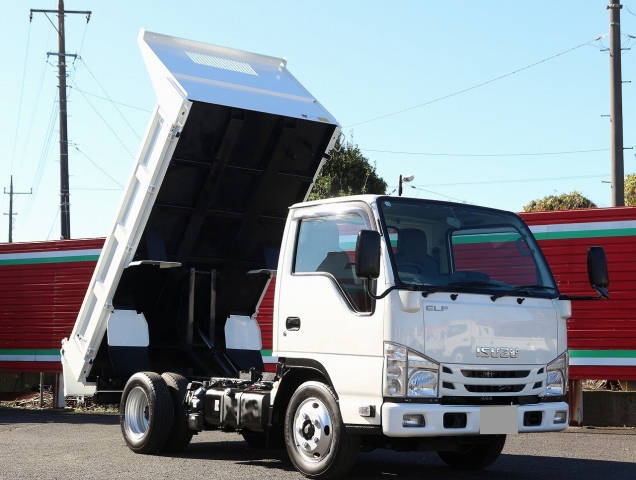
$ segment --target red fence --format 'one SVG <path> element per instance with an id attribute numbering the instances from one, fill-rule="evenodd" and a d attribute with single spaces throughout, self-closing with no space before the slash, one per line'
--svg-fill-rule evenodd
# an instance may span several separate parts
<path id="1" fill-rule="evenodd" d="M 601 301 L 573 302 L 573 316 L 568 322 L 571 377 L 577 379 L 636 379 L 636 207 L 627 207 L 521 214 L 539 242 L 562 292 L 575 295 L 589 295 L 593 293 L 587 280 L 586 255 L 588 246 L 601 245 L 606 250 L 610 275 L 610 300 Z M 0 244 L 0 370 L 31 371 L 60 371 L 59 352 L 61 339 L 70 334 L 101 248 L 104 239 L 88 239 L 42 242 Z M 269 364 L 276 359 L 272 357 L 272 328 L 274 297 L 274 281 L 272 281 L 261 302 L 257 316 L 262 332 L 264 361 Z"/>
<path id="2" fill-rule="evenodd" d="M 70 334 L 90 280 L 104 239 L 86 239 L 43 242 L 0 244 L 0 371 L 61 371 L 59 352 L 61 339 Z"/>
<path id="3" fill-rule="evenodd" d="M 589 246 L 599 245 L 605 247 L 610 277 L 610 299 L 600 301 L 572 301 L 573 316 L 568 322 L 568 338 L 570 354 L 570 376 L 575 379 L 636 379 L 636 207 L 591 209 L 521 214 L 537 239 L 557 281 L 562 293 L 574 295 L 594 295 L 587 278 L 586 254 Z"/>

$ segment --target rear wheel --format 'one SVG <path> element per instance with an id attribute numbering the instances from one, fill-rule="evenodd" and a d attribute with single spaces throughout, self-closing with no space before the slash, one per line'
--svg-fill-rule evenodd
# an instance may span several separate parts
<path id="1" fill-rule="evenodd" d="M 486 468 L 493 463 L 499 456 L 504 446 L 506 439 L 506 435 L 490 435 L 484 443 L 468 446 L 459 451 L 441 451 L 437 453 L 445 463 L 454 468 L 468 470 L 478 470 Z"/>
<path id="2" fill-rule="evenodd" d="M 172 426 L 165 448 L 166 451 L 175 452 L 179 452 L 186 448 L 192 439 L 193 433 L 188 426 L 185 398 L 188 382 L 187 378 L 179 374 L 171 372 L 166 372 L 161 375 L 165 382 L 171 395 L 174 411 L 174 418 Z"/>
<path id="3" fill-rule="evenodd" d="M 130 449 L 137 453 L 146 453 L 151 454 L 159 452 L 166 443 L 174 419 L 174 409 L 172 399 L 165 381 L 161 376 L 153 372 L 139 372 L 130 377 L 123 390 L 119 411 L 121 429 L 125 440 Z"/>
<path id="4" fill-rule="evenodd" d="M 298 470 L 309 478 L 324 479 L 337 478 L 347 473 L 355 462 L 359 446 L 359 438 L 348 434 L 345 430 L 333 390 L 328 386 L 320 382 L 310 381 L 302 384 L 291 397 L 285 417 L 284 431 L 286 448 L 291 461 Z"/>

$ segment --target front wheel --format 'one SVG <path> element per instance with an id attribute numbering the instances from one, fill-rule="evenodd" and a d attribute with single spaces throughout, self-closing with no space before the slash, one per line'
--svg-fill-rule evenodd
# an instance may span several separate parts
<path id="1" fill-rule="evenodd" d="M 482 438 L 483 443 L 468 446 L 459 451 L 441 451 L 437 453 L 445 463 L 453 468 L 468 470 L 478 470 L 486 468 L 493 463 L 499 456 L 504 446 L 506 439 L 506 435 L 489 435 L 488 438 Z"/>
<path id="2" fill-rule="evenodd" d="M 299 471 L 309 478 L 322 479 L 337 478 L 347 473 L 355 462 L 359 446 L 359 438 L 348 434 L 345 430 L 333 390 L 328 385 L 311 380 L 300 385 L 290 400 L 286 414 L 284 430 L 286 447 L 291 461 Z"/>

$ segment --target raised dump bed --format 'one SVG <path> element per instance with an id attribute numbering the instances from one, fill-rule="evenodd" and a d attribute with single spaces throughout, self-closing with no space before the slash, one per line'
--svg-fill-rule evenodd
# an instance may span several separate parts
<path id="1" fill-rule="evenodd" d="M 139 42 L 158 100 L 113 226 L 107 238 L 70 337 L 63 341 L 62 356 L 67 394 L 90 394 L 96 390 L 119 392 L 130 373 L 145 369 L 161 371 L 165 365 L 192 375 L 234 375 L 239 367 L 260 366 L 260 360 L 247 359 L 238 351 L 234 359 L 228 357 L 224 342 L 224 324 L 228 316 L 251 317 L 268 281 L 271 270 L 275 269 L 288 206 L 305 199 L 321 166 L 340 132 L 336 121 L 287 69 L 286 60 L 140 31 Z"/>

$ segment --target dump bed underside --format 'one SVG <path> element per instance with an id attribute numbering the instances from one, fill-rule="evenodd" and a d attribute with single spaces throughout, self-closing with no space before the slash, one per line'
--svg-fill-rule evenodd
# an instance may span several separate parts
<path id="1" fill-rule="evenodd" d="M 134 256 L 135 260 L 149 259 L 178 261 L 184 264 L 218 267 L 229 263 L 257 268 L 276 268 L 278 249 L 289 205 L 304 198 L 318 168 L 334 131 L 332 125 L 233 108 L 194 102 L 163 181 L 139 246 Z"/>

